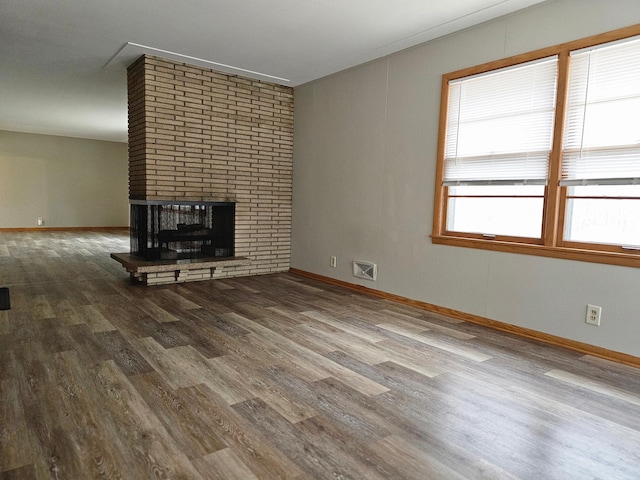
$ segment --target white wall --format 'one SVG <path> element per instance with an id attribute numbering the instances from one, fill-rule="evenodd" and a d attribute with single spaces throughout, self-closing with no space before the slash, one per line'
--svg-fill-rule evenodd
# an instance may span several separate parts
<path id="1" fill-rule="evenodd" d="M 295 101 L 292 267 L 453 309 L 634 355 L 640 356 L 640 269 L 437 245 L 430 243 L 433 204 L 441 78 L 444 73 L 548 46 L 593 35 L 640 22 L 640 3 L 636 0 L 555 0 L 296 88 Z M 351 275 L 352 259 L 372 261 L 378 264 L 378 282 L 360 281 Z M 603 306 L 602 326 L 596 327 L 584 323 L 586 303 Z M 329 268 L 329 256 L 338 256 L 338 268 Z"/>
<path id="2" fill-rule="evenodd" d="M 37 217 L 43 217 L 46 227 L 83 227 L 128 226 L 128 173 L 127 144 L 65 137 L 0 131 L 0 228 L 37 228 Z"/>

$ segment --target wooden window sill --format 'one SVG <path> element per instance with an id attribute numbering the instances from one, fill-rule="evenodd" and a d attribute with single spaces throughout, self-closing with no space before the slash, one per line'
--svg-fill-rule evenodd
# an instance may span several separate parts
<path id="1" fill-rule="evenodd" d="M 432 244 L 446 245 L 521 254 L 541 256 L 568 260 L 581 261 L 631 267 L 640 267 L 640 253 L 624 253 L 610 252 L 564 247 L 554 247 L 496 240 L 477 239 L 437 235 L 431 235 Z"/>

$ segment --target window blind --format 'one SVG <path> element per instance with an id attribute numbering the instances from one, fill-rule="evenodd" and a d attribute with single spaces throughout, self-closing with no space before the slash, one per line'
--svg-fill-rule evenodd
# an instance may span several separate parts
<path id="1" fill-rule="evenodd" d="M 552 143 L 557 81 L 557 56 L 469 77 L 449 81 L 448 120 L 445 141 L 444 185 L 533 184 L 546 184 L 549 155 Z"/>
<path id="2" fill-rule="evenodd" d="M 628 40 L 571 53 L 569 86 L 563 148 L 561 185 L 607 185 L 640 184 L 640 36 Z"/>

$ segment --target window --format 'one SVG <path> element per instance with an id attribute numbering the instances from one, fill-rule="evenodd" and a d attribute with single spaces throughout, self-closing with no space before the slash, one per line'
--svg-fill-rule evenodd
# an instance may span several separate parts
<path id="1" fill-rule="evenodd" d="M 595 48 L 571 52 L 565 127 L 562 156 L 562 178 L 559 185 L 567 186 L 566 216 L 563 237 L 566 241 L 626 246 L 630 248 L 640 248 L 640 38 L 609 44 Z"/>
<path id="2" fill-rule="evenodd" d="M 447 230 L 492 236 L 497 234 L 541 239 L 544 189 L 547 180 L 548 162 L 552 141 L 558 57 L 554 57 L 455 80 L 449 82 L 444 180 L 443 185 L 449 187 L 447 218 Z"/>
<path id="3" fill-rule="evenodd" d="M 437 243 L 636 266 L 640 266 L 640 25 L 446 75 L 443 84 L 433 238 Z"/>

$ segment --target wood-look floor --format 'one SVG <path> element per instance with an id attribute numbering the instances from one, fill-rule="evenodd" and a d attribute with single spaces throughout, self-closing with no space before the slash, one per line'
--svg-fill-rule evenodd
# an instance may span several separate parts
<path id="1" fill-rule="evenodd" d="M 136 479 L 167 478 L 202 479 L 640 479 L 640 371 L 428 313 L 289 274 L 282 274 L 158 287 L 135 286 L 108 253 L 128 250 L 126 233 L 4 232 L 0 234 L 0 286 L 10 287 L 12 309 L 0 312 L 0 479 Z"/>

